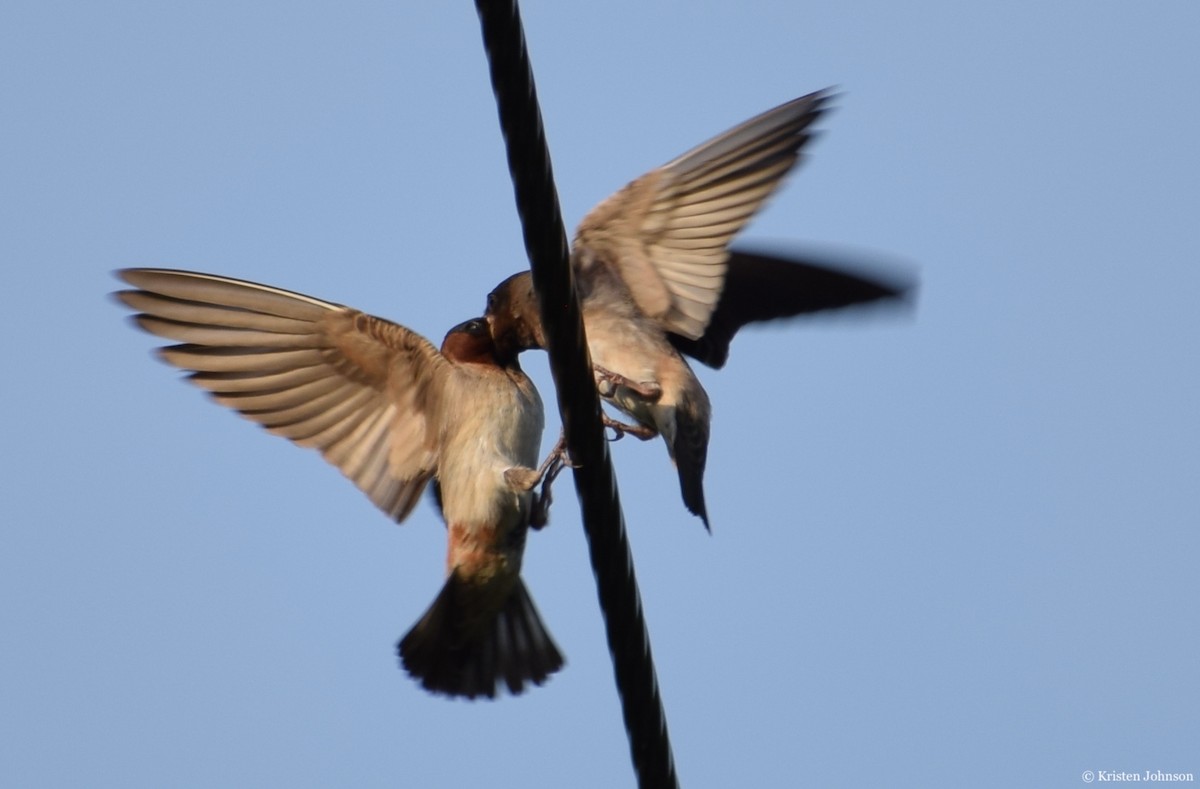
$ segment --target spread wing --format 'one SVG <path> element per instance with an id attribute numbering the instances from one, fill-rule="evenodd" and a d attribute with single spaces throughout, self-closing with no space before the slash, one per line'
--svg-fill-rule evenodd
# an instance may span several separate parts
<path id="1" fill-rule="evenodd" d="M 714 368 L 720 369 L 727 361 L 730 344 L 737 331 L 748 323 L 786 318 L 888 299 L 901 299 L 915 287 L 896 271 L 886 278 L 869 273 L 859 274 L 831 260 L 792 259 L 741 251 L 732 251 L 728 263 L 725 285 L 716 308 L 702 336 L 694 339 L 670 333 L 668 337 L 676 349 Z"/>
<path id="2" fill-rule="evenodd" d="M 725 281 L 729 242 L 759 209 L 799 160 L 801 149 L 812 136 L 810 127 L 826 109 L 830 94 L 820 91 L 789 102 L 747 121 L 637 179 L 596 207 L 581 223 L 573 244 L 573 262 L 583 273 L 592 265 L 607 265 L 620 275 L 642 313 L 657 320 L 665 330 L 694 340 L 702 335 L 717 304 Z"/>
<path id="3" fill-rule="evenodd" d="M 209 391 L 214 400 L 301 446 L 315 448 L 359 487 L 379 507 L 399 522 L 409 514 L 436 468 L 438 453 L 438 395 L 451 365 L 430 342 L 402 326 L 335 304 L 268 286 L 205 274 L 161 269 L 127 269 L 117 274 L 134 288 L 114 295 L 137 313 L 135 323 L 152 334 L 183 343 L 160 348 L 162 359 L 189 372 L 189 381 Z"/>

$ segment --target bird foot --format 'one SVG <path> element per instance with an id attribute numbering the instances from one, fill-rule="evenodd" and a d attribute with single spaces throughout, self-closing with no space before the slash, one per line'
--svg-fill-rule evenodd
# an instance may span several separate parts
<path id="1" fill-rule="evenodd" d="M 606 414 L 602 414 L 602 421 L 604 426 L 613 430 L 614 435 L 611 441 L 616 441 L 621 439 L 627 434 L 632 435 L 640 440 L 645 441 L 655 438 L 658 434 L 656 429 L 637 424 L 631 424 L 620 422 L 610 417 Z"/>
<path id="2" fill-rule="evenodd" d="M 624 387 L 634 392 L 650 402 L 656 402 L 662 395 L 662 388 L 660 384 L 654 381 L 635 382 L 617 373 L 608 370 L 595 364 L 593 368 L 598 392 L 602 397 L 609 398 L 614 396 L 618 387 Z"/>

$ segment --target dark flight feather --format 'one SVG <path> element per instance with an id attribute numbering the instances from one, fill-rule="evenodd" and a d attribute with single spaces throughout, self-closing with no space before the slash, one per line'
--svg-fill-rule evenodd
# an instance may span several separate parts
<path id="1" fill-rule="evenodd" d="M 797 258 L 788 258 L 743 251 L 731 251 L 725 282 L 721 297 L 704 334 L 696 341 L 671 333 L 668 337 L 676 349 L 715 369 L 720 369 L 727 361 L 730 343 L 739 329 L 746 324 L 793 317 L 905 296 L 913 287 L 911 283 L 897 281 L 891 282 L 865 274 L 856 274 L 837 264 Z"/>

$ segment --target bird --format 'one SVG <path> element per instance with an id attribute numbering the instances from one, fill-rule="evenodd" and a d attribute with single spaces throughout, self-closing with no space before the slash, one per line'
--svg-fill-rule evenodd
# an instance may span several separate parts
<path id="1" fill-rule="evenodd" d="M 189 372 L 187 379 L 225 406 L 302 447 L 316 449 L 397 523 L 405 521 L 432 479 L 448 534 L 446 579 L 433 604 L 398 643 L 399 660 L 411 676 L 436 695 L 495 698 L 501 683 L 515 696 L 529 683 L 540 685 L 564 663 L 520 575 L 526 536 L 538 504 L 535 488 L 547 468 L 536 468 L 545 415 L 539 394 L 513 354 L 503 355 L 493 341 L 485 318 L 474 318 L 452 327 L 439 348 L 409 328 L 342 305 L 248 281 L 188 271 L 140 268 L 120 270 L 116 276 L 135 288 L 114 293 L 119 302 L 135 311 L 132 319 L 142 330 L 177 343 L 158 349 L 163 361 Z"/>
<path id="2" fill-rule="evenodd" d="M 603 399 L 634 420 L 631 425 L 603 416 L 617 439 L 628 433 L 646 441 L 661 435 L 677 470 L 683 503 L 711 531 L 703 487 L 712 412 L 709 396 L 683 355 L 719 370 L 726 362 L 733 335 L 746 324 L 903 296 L 910 285 L 812 260 L 734 249 L 729 245 L 802 158 L 803 147 L 815 136 L 811 126 L 828 110 L 833 93 L 821 90 L 784 103 L 744 122 L 634 180 L 592 209 L 578 226 L 569 253 L 598 391 Z M 517 352 L 547 346 L 531 272 L 523 271 L 506 278 L 489 294 L 485 313 L 498 346 Z"/>

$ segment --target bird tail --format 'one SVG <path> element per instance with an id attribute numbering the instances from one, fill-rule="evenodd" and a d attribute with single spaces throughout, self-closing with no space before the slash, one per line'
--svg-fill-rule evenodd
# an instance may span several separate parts
<path id="1" fill-rule="evenodd" d="M 522 580 L 517 576 L 498 611 L 490 614 L 487 598 L 495 593 L 452 572 L 438 596 L 425 614 L 399 642 L 398 651 L 404 668 L 429 691 L 450 696 L 495 698 L 500 680 L 514 696 L 524 691 L 526 680 L 538 686 L 563 665 L 563 658 L 542 621 Z"/>
<path id="2" fill-rule="evenodd" d="M 675 410 L 675 441 L 673 446 L 668 445 L 677 468 L 682 497 L 686 507 L 691 513 L 700 517 L 706 529 L 711 533 L 705 501 L 703 483 L 709 437 L 709 405 L 706 397 L 700 389 L 700 397 L 695 397 L 685 391 L 681 396 Z"/>

